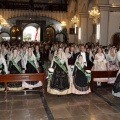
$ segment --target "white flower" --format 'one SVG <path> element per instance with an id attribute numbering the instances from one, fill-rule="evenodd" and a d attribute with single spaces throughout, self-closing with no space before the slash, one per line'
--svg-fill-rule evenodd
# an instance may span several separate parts
<path id="1" fill-rule="evenodd" d="M 53 68 L 49 68 L 48 71 L 52 73 L 54 72 L 54 69 Z"/>
<path id="2" fill-rule="evenodd" d="M 86 71 L 89 75 L 91 72 L 90 70 L 86 70 Z"/>

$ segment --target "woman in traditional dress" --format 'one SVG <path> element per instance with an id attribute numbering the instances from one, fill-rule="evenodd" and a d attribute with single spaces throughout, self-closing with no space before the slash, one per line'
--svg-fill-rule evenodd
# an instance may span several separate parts
<path id="1" fill-rule="evenodd" d="M 93 61 L 94 65 L 92 69 L 92 71 L 106 71 L 107 69 L 107 62 L 104 55 L 102 51 L 102 48 L 99 47 L 97 50 L 97 54 L 95 55 L 94 62 Z M 96 81 L 98 86 L 102 85 L 101 84 L 101 82 L 107 82 L 108 80 L 108 78 L 94 78 L 94 81 Z"/>
<path id="2" fill-rule="evenodd" d="M 47 92 L 51 94 L 59 95 L 63 95 L 70 94 L 71 92 L 71 88 L 69 76 L 68 66 L 67 62 L 67 58 L 65 56 L 62 48 L 59 48 L 54 56 L 51 64 L 51 68 L 55 69 L 54 70 L 53 74 L 51 78 L 48 82 Z"/>
<path id="3" fill-rule="evenodd" d="M 35 55 L 34 55 L 31 47 L 29 47 L 28 50 L 28 54 L 24 60 L 24 63 L 25 73 L 39 73 L 38 66 L 39 68 L 39 66 L 36 59 Z M 36 88 L 42 86 L 42 85 L 41 81 L 26 81 L 28 82 L 23 82 L 22 85 L 22 87 L 32 89 L 32 88 Z"/>
<path id="4" fill-rule="evenodd" d="M 0 74 L 8 74 L 8 69 L 5 59 L 1 53 L 1 49 L 0 52 Z M 0 90 L 4 90 L 4 83 L 0 83 Z"/>
<path id="5" fill-rule="evenodd" d="M 26 45 L 25 47 L 24 45 L 20 52 L 21 59 L 22 58 L 23 58 L 27 56 L 28 52 Z"/>
<path id="6" fill-rule="evenodd" d="M 20 74 L 25 73 L 25 71 L 23 66 L 21 57 L 18 55 L 18 52 L 16 48 L 15 50 L 14 48 L 13 53 L 9 62 L 8 69 L 8 70 L 10 73 L 11 74 Z M 8 83 L 8 89 L 11 90 L 19 90 L 23 89 L 22 86 L 22 82 L 11 82 L 13 83 Z"/>
<path id="7" fill-rule="evenodd" d="M 85 69 L 86 65 L 83 60 L 83 56 L 82 55 L 78 55 L 77 59 L 76 60 L 74 69 L 73 74 L 73 80 L 72 89 L 72 93 L 80 95 L 85 94 L 87 94 L 91 92 L 87 78 L 85 74 Z"/>
<path id="8" fill-rule="evenodd" d="M 39 72 L 42 73 L 44 72 L 43 63 L 44 65 L 43 61 L 43 57 L 42 53 L 41 53 L 38 45 L 36 45 L 35 48 L 35 50 L 33 51 L 39 66 Z"/>
<path id="9" fill-rule="evenodd" d="M 111 71 L 115 70 L 118 70 L 119 68 L 119 64 L 117 58 L 116 51 L 115 53 L 115 48 L 114 47 L 110 48 L 110 49 L 108 53 L 108 70 L 113 70 Z M 116 78 L 109 78 L 108 81 L 109 84 L 114 83 Z"/>
<path id="10" fill-rule="evenodd" d="M 4 44 L 2 44 L 1 48 L 1 52 L 7 62 L 7 49 L 6 49 Z"/>
<path id="11" fill-rule="evenodd" d="M 112 92 L 113 95 L 117 97 L 120 97 L 120 68 L 119 71 L 118 71 L 116 79 L 114 85 Z"/>
<path id="12" fill-rule="evenodd" d="M 69 54 L 70 50 L 69 52 L 69 47 L 65 47 L 64 51 L 65 53 L 66 58 L 69 59 L 71 56 L 70 52 Z"/>
<path id="13" fill-rule="evenodd" d="M 68 45 L 67 47 L 65 47 L 64 51 L 65 53 L 65 57 L 67 58 L 67 62 L 68 64 L 68 60 L 71 56 L 70 52 L 69 54 L 70 51 Z M 70 75 L 69 75 L 71 79 L 72 80 L 72 75 L 74 67 L 73 65 L 68 65 L 68 70 Z M 71 82 L 72 82 L 72 81 L 71 81 Z"/>

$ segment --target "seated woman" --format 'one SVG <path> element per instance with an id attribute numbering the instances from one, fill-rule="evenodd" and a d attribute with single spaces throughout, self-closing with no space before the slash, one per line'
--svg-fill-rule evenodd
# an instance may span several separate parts
<path id="1" fill-rule="evenodd" d="M 112 96 L 113 95 L 117 97 L 120 97 L 120 69 L 117 74 L 117 75 L 114 85 L 112 92 Z"/>
<path id="2" fill-rule="evenodd" d="M 76 60 L 74 69 L 73 74 L 73 82 L 72 89 L 72 93 L 80 95 L 85 94 L 87 94 L 91 92 L 88 82 L 87 78 L 85 74 L 85 70 L 84 69 L 86 65 L 83 61 L 83 59 L 82 55 L 79 55 Z"/>
<path id="3" fill-rule="evenodd" d="M 92 67 L 92 71 L 106 71 L 107 69 L 107 62 L 103 53 L 102 48 L 99 47 L 97 50 L 97 54 L 95 55 L 94 62 L 94 66 Z M 94 78 L 94 81 L 97 82 L 97 86 L 101 86 L 101 82 L 108 82 L 108 78 Z"/>
<path id="4" fill-rule="evenodd" d="M 59 48 L 55 54 L 52 61 L 51 66 L 51 68 L 55 69 L 54 70 L 53 74 L 51 78 L 48 82 L 47 92 L 51 94 L 60 95 L 64 95 L 69 94 L 71 93 L 71 89 L 70 80 L 68 69 L 67 58 L 66 58 L 62 48 Z"/>
<path id="5" fill-rule="evenodd" d="M 24 69 L 22 65 L 22 60 L 20 56 L 19 57 L 18 52 L 16 48 L 15 50 L 14 48 L 13 53 L 10 59 L 8 67 L 8 72 L 9 70 L 10 74 L 21 74 L 25 72 Z M 22 86 L 22 82 L 11 82 L 13 83 L 8 83 L 8 89 L 11 90 L 19 90 L 23 89 Z"/>
<path id="6" fill-rule="evenodd" d="M 25 74 L 26 73 L 39 73 L 38 66 L 39 68 L 39 66 L 36 59 L 35 54 L 34 56 L 33 51 L 31 47 L 29 47 L 28 50 L 28 56 L 27 54 L 26 59 L 25 57 L 23 61 L 24 61 Z M 36 88 L 42 86 L 42 85 L 41 81 L 26 81 L 28 82 L 23 82 L 22 85 L 22 87 L 32 89 L 32 88 Z"/>

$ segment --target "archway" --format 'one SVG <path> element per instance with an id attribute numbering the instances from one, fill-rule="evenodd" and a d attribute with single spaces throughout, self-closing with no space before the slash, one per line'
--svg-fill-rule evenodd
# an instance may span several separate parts
<path id="1" fill-rule="evenodd" d="M 0 42 L 5 41 L 10 41 L 10 35 L 8 33 L 4 32 L 0 33 L 0 39 L 1 41 Z"/>
<path id="2" fill-rule="evenodd" d="M 65 34 L 63 33 L 57 33 L 55 37 L 55 40 L 59 42 L 67 42 L 67 38 Z"/>
<path id="3" fill-rule="evenodd" d="M 51 41 L 51 42 L 55 41 L 55 30 L 52 26 L 48 26 L 47 28 L 46 26 L 45 33 L 45 41 Z"/>
<path id="4" fill-rule="evenodd" d="M 112 37 L 112 44 L 117 47 L 120 46 L 120 33 L 115 33 Z"/>
<path id="5" fill-rule="evenodd" d="M 28 24 L 24 27 L 23 34 L 23 41 L 30 41 L 28 42 L 33 41 L 35 41 L 40 42 L 41 40 L 41 36 L 40 38 L 41 34 L 41 29 L 39 25 L 40 24 L 34 23 L 30 23 Z"/>
<path id="6" fill-rule="evenodd" d="M 22 31 L 20 27 L 20 26 L 15 25 L 13 26 L 12 27 L 10 30 L 11 41 L 17 41 L 23 39 L 21 38 L 22 34 Z"/>

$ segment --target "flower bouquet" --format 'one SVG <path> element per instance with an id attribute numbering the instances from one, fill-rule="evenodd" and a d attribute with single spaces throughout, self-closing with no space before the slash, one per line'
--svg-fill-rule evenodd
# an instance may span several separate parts
<path id="1" fill-rule="evenodd" d="M 54 72 L 54 69 L 53 68 L 49 68 L 47 72 L 47 77 L 46 78 L 47 80 L 51 80 L 52 76 Z"/>
<path id="2" fill-rule="evenodd" d="M 91 71 L 89 70 L 85 70 L 85 74 L 88 81 L 89 84 L 91 80 Z"/>

